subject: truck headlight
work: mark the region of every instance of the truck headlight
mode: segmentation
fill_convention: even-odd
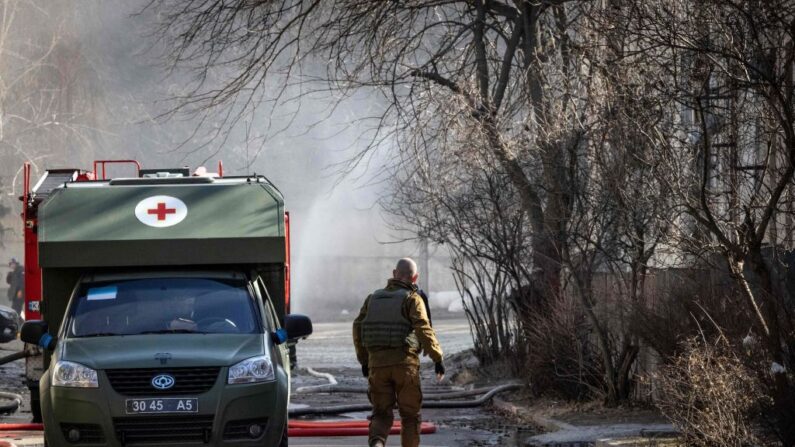
[[[66,361],[58,361],[55,365],[53,373],[53,386],[65,387],[88,388],[98,388],[98,379],[96,371],[83,365],[77,363]]]
[[[229,368],[228,377],[228,384],[250,383],[271,381],[275,379],[273,366],[269,355],[263,355],[244,360],[236,364]]]

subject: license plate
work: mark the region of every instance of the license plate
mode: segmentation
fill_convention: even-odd
[[[132,414],[161,413],[198,413],[198,398],[148,398],[146,399],[130,399],[126,400],[126,414]]]

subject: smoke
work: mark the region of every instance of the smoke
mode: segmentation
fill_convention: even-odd
[[[367,142],[368,128],[359,120],[380,110],[378,98],[364,94],[342,99],[330,94],[307,94],[300,85],[280,92],[276,78],[270,96],[289,100],[263,102],[255,111],[241,105],[239,109],[163,116],[175,104],[167,99],[186,93],[195,81],[189,72],[169,71],[157,57],[159,43],[151,39],[152,10],[138,15],[145,2],[118,0],[0,0],[7,4],[14,3],[26,11],[13,26],[21,46],[14,51],[30,51],[28,63],[33,64],[44,46],[51,50],[43,60],[40,75],[30,81],[27,88],[51,92],[51,108],[41,111],[49,124],[35,129],[34,138],[0,146],[0,186],[3,190],[0,208],[16,209],[20,204],[9,195],[21,191],[18,167],[26,160],[35,160],[34,181],[43,169],[55,167],[90,167],[91,159],[136,158],[146,167],[206,166],[213,172],[218,160],[223,160],[226,174],[258,173],[268,176],[284,194],[287,209],[291,212],[294,310],[322,319],[320,313],[339,314],[343,308],[354,312],[370,291],[382,287],[399,257],[421,254],[415,242],[390,243],[400,239],[385,222],[376,201],[388,192],[386,178],[390,159],[388,149],[370,154],[353,170],[345,163],[357,156]],[[14,227],[2,237],[8,247],[4,257],[21,256],[21,224],[15,211],[0,220],[0,227]],[[443,255],[433,265],[434,290],[454,289]],[[21,44],[34,40],[41,43],[37,47]],[[229,116],[241,117],[230,125]],[[110,171],[121,176],[126,171]]]

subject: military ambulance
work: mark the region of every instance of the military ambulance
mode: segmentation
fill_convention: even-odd
[[[218,174],[194,176],[186,169],[141,169],[137,162],[126,161],[96,161],[92,172],[75,169],[50,170],[30,189],[30,167],[25,168],[24,210],[28,288],[25,322],[20,333],[27,344],[38,346],[43,355],[30,358],[27,372],[32,388],[32,405],[39,405],[48,446],[194,446],[286,446],[290,367],[287,345],[312,333],[312,324],[306,316],[289,314],[289,222],[279,190],[263,176],[224,177],[220,165]],[[106,164],[128,162],[137,175],[126,178],[106,178]]]

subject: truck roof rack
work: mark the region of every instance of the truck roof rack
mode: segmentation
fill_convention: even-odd
[[[40,201],[42,201],[49,197],[50,193],[57,188],[68,182],[74,181],[80,171],[77,169],[53,169],[45,171],[45,172],[31,191],[34,199]]]
[[[149,178],[154,177],[190,177],[190,169],[186,167],[181,168],[167,168],[145,169],[139,169],[139,177],[147,177]]]
[[[138,186],[151,185],[167,185],[204,184],[213,183],[215,179],[213,177],[199,176],[195,176],[191,177],[156,177],[134,178],[118,178],[109,180],[109,185],[134,185]]]

